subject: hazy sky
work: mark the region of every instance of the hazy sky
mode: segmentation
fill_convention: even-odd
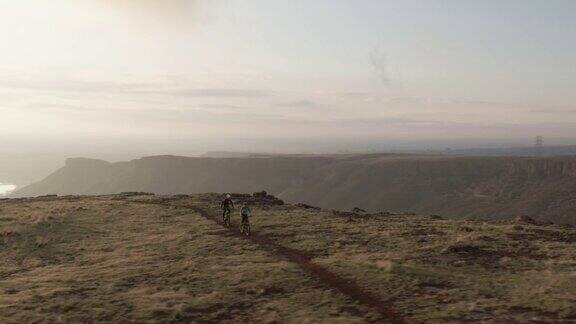
[[[488,141],[530,139],[539,134],[552,138],[576,139],[576,0],[487,0],[483,1],[441,0],[203,0],[0,0],[0,138],[33,141],[60,140],[107,143],[159,141],[176,141],[185,147],[191,141],[232,144],[252,139],[289,139],[293,141],[354,140],[414,141],[484,139]]]

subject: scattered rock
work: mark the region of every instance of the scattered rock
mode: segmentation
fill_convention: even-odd
[[[237,200],[250,199],[253,197],[251,194],[233,193],[230,193],[230,195],[233,200]]]
[[[125,197],[136,196],[151,196],[155,195],[154,193],[146,192],[123,192],[118,195]]]
[[[265,198],[269,195],[268,194],[265,190],[263,190],[259,192],[254,192],[252,195],[253,197],[258,198]]]
[[[505,257],[500,258],[498,261],[499,265],[505,266],[510,264],[512,262],[512,258],[508,257],[505,256]]]
[[[41,248],[45,246],[49,243],[49,239],[44,237],[37,237],[35,241],[35,244],[37,248]]]
[[[321,209],[320,207],[313,206],[303,203],[297,203],[295,206],[306,209],[318,210],[322,210]]]
[[[458,244],[451,245],[445,248],[443,252],[446,253],[450,253],[462,255],[474,255],[479,254],[483,251],[482,250],[479,246],[473,244],[461,243],[456,243]]]
[[[0,230],[0,237],[10,237],[19,236],[20,234],[18,230],[16,229],[7,228],[5,229]]]
[[[54,198],[59,196],[56,194],[47,194],[49,195],[44,195],[38,196],[35,198]]]
[[[275,294],[281,294],[285,292],[285,291],[283,288],[279,287],[269,287],[262,289],[258,290],[258,294],[262,296],[269,296]]]
[[[334,215],[337,216],[342,216],[346,217],[351,218],[358,216],[360,216],[359,214],[352,212],[336,210],[331,210]],[[316,209],[318,207],[314,207],[310,206],[308,207],[303,207],[306,208]],[[319,211],[319,208],[318,209]]]
[[[452,263],[452,265],[456,267],[459,267],[467,265],[467,261],[463,260],[459,260]]]
[[[4,291],[5,293],[9,295],[18,293],[19,291],[17,289],[13,288],[6,288]]]
[[[534,220],[534,219],[526,215],[518,215],[514,220],[516,223],[531,224],[533,225],[538,223]]]
[[[284,205],[284,201],[274,196],[269,194],[265,191],[259,191],[261,192],[256,192],[252,194],[230,194],[235,203],[241,204],[246,203],[251,205],[268,206],[275,206]]]
[[[379,268],[385,271],[391,271],[398,267],[398,265],[392,261],[390,260],[379,260],[375,262],[377,268]]]

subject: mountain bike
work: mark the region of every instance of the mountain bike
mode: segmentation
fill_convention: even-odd
[[[242,222],[240,232],[241,230],[241,233],[247,236],[249,236],[251,232],[251,228],[250,223],[248,220],[246,220]]]
[[[228,209],[224,212],[223,217],[223,223],[225,227],[230,227],[231,225],[231,219],[230,217],[231,213],[230,209]]]

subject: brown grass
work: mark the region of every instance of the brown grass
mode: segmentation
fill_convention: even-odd
[[[60,212],[48,223],[38,223],[23,213],[14,221],[24,226],[20,236],[12,241],[3,237],[1,254],[4,261],[0,267],[0,322],[86,322],[93,321],[130,322],[214,322],[275,321],[281,319],[288,322],[361,322],[371,310],[357,307],[342,296],[319,286],[297,267],[289,262],[279,260],[246,241],[230,235],[219,226],[193,213],[159,206],[130,203],[103,198],[87,198],[79,202],[56,200],[34,204],[41,207],[37,212],[50,214],[54,209]],[[20,209],[20,204],[4,203],[0,219]],[[78,212],[76,208],[80,204],[86,209]]]
[[[374,307],[322,281],[312,272],[278,253],[278,248],[264,246],[265,242],[306,255],[306,262],[321,267],[339,279],[348,280],[406,318],[424,322],[534,321],[555,322],[576,320],[576,246],[576,230],[553,225],[545,226],[437,219],[433,217],[383,214],[354,217],[292,206],[254,206],[253,231],[264,241],[254,242],[235,235],[187,207],[216,213],[218,196],[214,195],[168,197],[126,196],[9,200],[0,203],[0,322],[229,322],[366,322],[383,320]],[[238,227],[239,218],[233,214],[233,228]]]

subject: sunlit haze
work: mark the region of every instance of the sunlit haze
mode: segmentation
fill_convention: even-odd
[[[484,143],[529,143],[536,134],[565,144],[576,137],[576,64],[576,38],[575,1],[365,1],[320,0],[316,1],[222,0],[207,1],[113,0],[0,0],[0,136],[14,145],[75,147],[75,153],[97,148],[148,153],[193,153],[211,149],[265,150],[272,151],[339,150],[358,147],[401,148],[403,144],[424,149],[429,146],[446,147],[456,144],[472,146]]]

